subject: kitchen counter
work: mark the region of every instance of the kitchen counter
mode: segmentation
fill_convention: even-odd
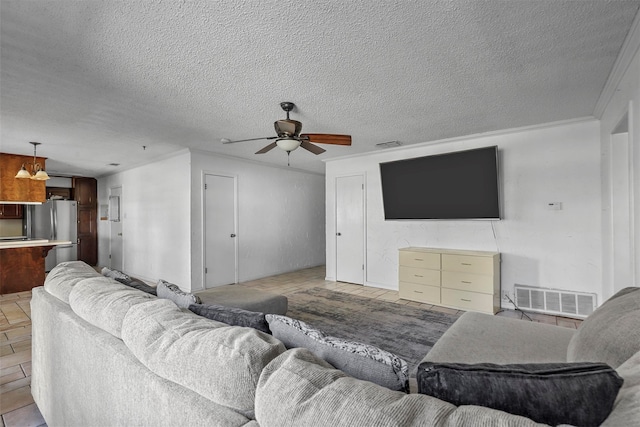
[[[28,240],[22,240],[0,241],[0,249],[24,248],[33,247],[51,246],[62,245],[67,245],[73,243],[70,241],[57,240],[35,239],[30,239]]]
[[[45,259],[48,252],[57,245],[67,245],[72,242],[61,240],[31,239],[29,240],[10,240],[0,241],[0,295],[19,292],[30,291],[32,288],[43,285],[45,278]]]

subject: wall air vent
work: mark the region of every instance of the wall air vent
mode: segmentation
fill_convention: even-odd
[[[514,288],[515,296],[515,301],[518,307],[523,310],[570,317],[584,318],[593,312],[596,307],[596,294],[534,287],[515,284]]]

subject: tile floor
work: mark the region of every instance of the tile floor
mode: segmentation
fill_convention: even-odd
[[[41,426],[45,423],[33,400],[30,389],[31,361],[31,330],[30,307],[31,291],[0,296],[0,427],[20,427]],[[321,266],[242,283],[244,285],[284,295],[290,294],[300,290],[316,287],[321,287],[335,291],[353,294],[431,310],[457,314],[457,310],[399,299],[397,291],[388,290],[325,280],[325,267]],[[529,316],[535,321],[576,329],[582,321],[575,319],[530,313]],[[521,318],[521,314],[513,310],[504,310],[497,315]]]
[[[31,328],[30,309],[31,291],[4,295],[0,295],[0,427],[26,426],[39,426],[45,423],[33,400],[30,387],[31,365]]]

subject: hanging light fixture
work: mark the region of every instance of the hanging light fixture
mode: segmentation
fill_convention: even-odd
[[[30,142],[34,147],[34,158],[32,167],[32,172],[29,172],[26,168],[24,162],[21,168],[16,175],[15,178],[24,178],[36,180],[46,180],[50,179],[47,173],[37,161],[36,156],[36,147],[42,143],[36,142]]]

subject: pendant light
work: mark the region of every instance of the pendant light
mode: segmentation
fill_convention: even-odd
[[[15,178],[23,178],[37,180],[46,180],[50,179],[47,173],[41,166],[37,161],[36,156],[36,147],[42,143],[36,142],[30,142],[34,147],[34,156],[33,165],[31,165],[32,171],[33,172],[29,172],[26,168],[24,162],[21,168],[16,175]]]

